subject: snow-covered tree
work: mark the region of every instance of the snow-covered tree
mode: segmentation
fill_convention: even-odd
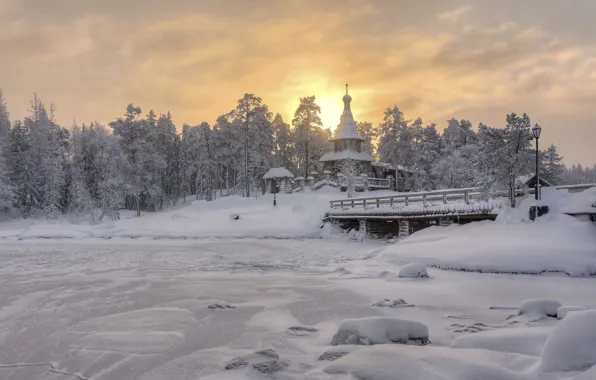
[[[284,122],[283,118],[279,113],[275,115],[272,123],[272,127],[274,135],[274,167],[284,167],[290,170],[296,170],[293,161],[296,152],[292,133],[289,124]]]
[[[314,147],[312,143],[316,140],[312,137],[320,137],[316,139],[320,142],[323,124],[320,116],[321,112],[321,108],[316,102],[315,96],[300,97],[300,102],[295,112],[292,122],[294,129],[294,140],[298,149],[299,167],[304,173],[304,178],[308,177],[313,165],[317,161],[316,156],[319,156],[320,147]]]
[[[420,140],[416,146],[416,162],[415,167],[417,170],[417,180],[420,185],[420,187],[428,191],[436,189],[439,183],[437,179],[442,174],[435,169],[441,156],[442,145],[441,142],[441,138],[434,123],[423,128]]]
[[[366,140],[363,142],[362,149],[363,151],[369,153],[373,158],[376,154],[376,143],[378,136],[378,129],[374,127],[372,123],[368,122],[357,122],[357,132]]]
[[[403,118],[405,117],[396,105],[392,108],[387,108],[384,113],[383,121],[379,126],[379,140],[378,153],[381,160],[382,161],[391,163],[395,167],[397,180],[401,179],[400,171],[403,168],[411,169],[414,163],[414,156],[413,133],[409,126],[409,122]],[[398,189],[406,184],[398,184]]]
[[[349,198],[353,198],[355,194],[355,189],[356,181],[361,171],[361,167],[360,163],[350,158],[343,160],[339,161],[338,166],[343,177],[342,181],[346,188],[347,196]]]
[[[544,179],[552,185],[560,184],[563,175],[564,167],[561,162],[563,157],[560,157],[554,144],[551,144],[546,150],[542,152],[540,156],[541,160],[540,166],[541,172],[540,177]]]
[[[2,90],[0,88],[0,218],[2,214],[7,214],[12,208],[13,204],[14,190],[12,184],[10,172],[8,167],[11,155],[11,143],[10,141],[11,125],[9,118],[9,114]]]

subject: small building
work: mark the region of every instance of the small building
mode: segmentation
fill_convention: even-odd
[[[262,177],[265,182],[265,186],[266,192],[274,193],[287,192],[285,193],[291,192],[291,179],[295,177],[289,170],[283,167],[276,168],[272,168]]]
[[[340,122],[333,137],[329,139],[333,144],[334,150],[325,154],[320,160],[323,165],[323,170],[327,170],[333,172],[338,172],[342,161],[347,159],[351,159],[359,163],[363,173],[373,176],[373,172],[371,164],[374,160],[372,156],[366,152],[362,150],[362,144],[365,139],[358,134],[356,123],[352,115],[351,106],[352,97],[348,93],[346,84],[346,93],[343,97],[344,109],[340,118]]]
[[[527,175],[521,176],[517,178],[517,188],[520,189],[535,189],[537,180],[536,181],[536,176],[535,174],[533,175]],[[540,187],[548,187],[552,186],[549,182],[542,178],[540,178]]]

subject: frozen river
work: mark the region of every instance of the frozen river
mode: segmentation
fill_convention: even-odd
[[[249,240],[145,241],[141,240],[31,241],[3,241],[0,250],[0,380],[128,379],[193,380],[220,373],[232,358],[260,349],[272,348],[292,364],[280,378],[341,379],[320,372],[328,363],[317,360],[343,319],[385,315],[421,321],[429,326],[431,339],[434,346],[449,346],[457,336],[469,333],[532,324],[506,318],[523,299],[552,297],[566,304],[594,304],[595,278],[571,278],[559,275],[521,276],[430,270],[431,279],[398,279],[395,274],[398,268],[378,259],[377,253],[388,245],[379,241],[359,243],[338,238],[331,240]],[[385,298],[404,299],[416,307],[395,309],[370,307],[372,303]],[[287,329],[297,325],[317,326],[318,332],[298,334]],[[209,309],[212,304],[229,305],[235,308]],[[557,321],[541,321],[540,326],[551,326]],[[500,306],[504,309],[490,310],[489,306]]]

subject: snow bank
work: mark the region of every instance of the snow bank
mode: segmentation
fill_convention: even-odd
[[[273,207],[273,195],[269,194],[248,198],[233,196],[218,198],[210,202],[187,200],[187,205],[182,205],[178,209],[154,213],[145,213],[140,217],[123,218],[114,222],[106,220],[101,223],[94,225],[63,223],[42,220],[28,221],[12,221],[0,223],[0,238],[11,239],[63,238],[74,239],[97,238],[137,238],[170,239],[233,238],[321,238],[324,211],[329,207],[329,200],[340,198],[346,195],[337,190],[321,189],[316,192],[288,194],[276,194],[277,206]],[[325,233],[330,234],[329,228]]]
[[[498,273],[513,273],[540,274],[546,272],[561,272],[571,276],[587,276],[596,275],[596,225],[565,215],[557,214],[545,219],[540,218],[535,222],[503,223],[486,221],[446,227],[431,227],[418,232],[384,249],[377,259],[397,265],[413,262],[420,262],[432,267],[443,269]]]
[[[542,354],[542,360],[541,367],[544,372],[583,371],[596,364],[596,310],[588,310],[571,313],[561,321],[557,325],[546,341]]]
[[[521,328],[506,328],[463,335],[456,338],[450,347],[455,348],[482,349],[508,353],[515,353],[533,356],[540,357],[544,343],[552,330],[552,327],[525,327]]]
[[[429,278],[428,274],[427,269],[425,264],[419,263],[412,263],[404,265],[399,272],[398,277],[403,278]]]
[[[402,379],[445,380],[529,380],[530,376],[516,372],[502,364],[509,364],[524,358],[514,354],[497,353],[481,350],[455,349],[428,346],[422,347],[395,345],[383,345],[379,346],[364,347],[329,364],[324,370],[327,374],[339,374],[352,375],[348,378],[375,380]]]
[[[556,318],[558,314],[557,310],[562,306],[561,303],[555,300],[545,299],[532,299],[523,301],[518,311],[518,315],[526,315],[532,317],[547,317]]]
[[[570,312],[581,311],[586,310],[589,308],[582,306],[562,306],[557,309],[557,317],[558,319],[562,319],[566,317]]]
[[[428,327],[422,323],[414,321],[395,318],[379,317],[369,317],[371,318],[352,319],[344,320],[339,327],[331,342],[332,346],[343,345],[368,345],[398,343],[403,344],[424,345],[430,343],[429,336]]]

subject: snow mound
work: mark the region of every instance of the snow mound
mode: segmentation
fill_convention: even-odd
[[[596,366],[593,366],[593,367],[585,372],[582,373],[577,376],[572,378],[572,380],[592,380],[596,379]]]
[[[431,267],[448,270],[472,271],[486,273],[541,274],[547,272],[563,273],[574,277],[591,276],[596,275],[596,225],[562,214],[555,214],[548,218],[542,217],[535,222],[504,223],[485,221],[447,227],[430,227],[417,232],[393,245],[386,247],[377,258],[382,264],[402,265],[409,262],[419,262]]]
[[[562,306],[561,303],[555,300],[545,299],[531,299],[523,301],[518,311],[518,315],[526,315],[530,317],[549,317],[556,318],[558,314],[557,309]]]
[[[468,334],[457,337],[451,346],[452,348],[481,349],[509,353],[514,353],[532,356],[540,357],[543,345],[552,330],[552,327],[523,327],[525,328],[505,329],[501,329]]]
[[[236,358],[231,361],[225,366],[225,370],[233,370],[250,366],[261,373],[266,374],[270,374],[278,372],[288,367],[289,363],[286,359],[281,359],[274,349],[265,349]]]
[[[371,318],[352,319],[344,320],[339,327],[331,342],[331,346],[346,345],[369,345],[399,343],[400,344],[425,345],[430,343],[428,328],[425,324],[415,321],[394,318],[382,317],[369,317]]]
[[[581,311],[587,310],[588,308],[581,306],[562,306],[557,309],[557,317],[558,319],[562,319],[566,317],[570,312]]]
[[[398,277],[403,278],[429,278],[426,265],[422,263],[410,263],[405,265],[401,268],[399,272]]]
[[[328,374],[352,375],[348,378],[374,380],[403,379],[445,380],[527,380],[531,378],[527,375],[518,373],[506,367],[500,363],[508,363],[522,359],[521,355],[489,352],[491,351],[461,349],[457,350],[443,347],[422,347],[395,345],[384,345],[380,346],[364,347],[329,364],[324,370]]]
[[[586,370],[592,366],[596,365],[596,310],[587,310],[585,311],[579,311],[568,314],[564,319],[559,322],[545,343],[542,355],[542,361],[541,365],[544,372],[580,371]]]

